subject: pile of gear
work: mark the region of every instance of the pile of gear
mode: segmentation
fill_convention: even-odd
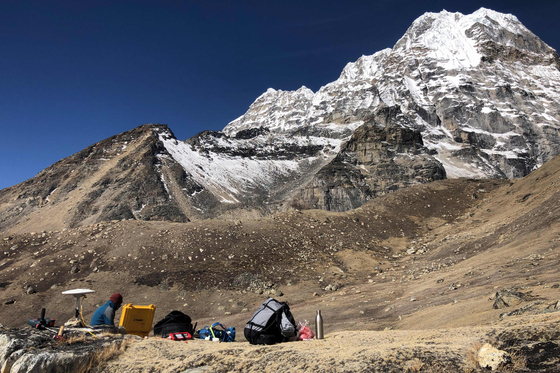
[[[151,330],[156,307],[154,305],[144,306],[125,305],[122,312],[120,322],[117,328],[114,323],[115,314],[123,302],[122,294],[116,293],[111,296],[108,302],[101,306],[94,312],[89,327],[85,322],[82,315],[81,300],[94,291],[87,289],[74,289],[63,293],[75,296],[76,300],[75,318],[66,323],[59,330],[55,329],[55,320],[45,317],[45,309],[42,309],[40,318],[29,320],[28,324],[37,329],[53,332],[55,339],[64,339],[64,332],[79,332],[92,334],[109,332],[124,333],[147,337]],[[317,336],[312,332],[306,321],[296,324],[288,304],[269,297],[256,311],[245,325],[244,336],[251,344],[262,345],[268,345],[295,340],[310,340],[314,338],[323,339],[322,319],[319,310],[317,315],[316,326]],[[184,341],[196,338],[218,342],[234,342],[236,337],[236,327],[227,327],[218,322],[198,330],[189,316],[180,311],[174,310],[154,325],[154,336],[177,341]]]
[[[245,338],[252,344],[260,344],[269,345],[297,339],[300,335],[304,340],[313,339],[313,334],[306,324],[297,325],[287,303],[278,301],[272,298],[268,298],[257,310],[246,324],[244,331]],[[235,342],[236,332],[235,327],[227,327],[218,322],[196,331],[196,323],[193,327],[190,317],[179,311],[173,311],[154,326],[154,336],[176,340],[182,340],[196,338],[218,342]]]

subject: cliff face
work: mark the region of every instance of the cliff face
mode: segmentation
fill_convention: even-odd
[[[430,155],[430,151],[424,147],[421,134],[418,130],[392,125],[382,126],[373,121],[360,126],[345,144],[335,158],[315,175],[312,181],[299,191],[292,201],[293,208],[317,208],[333,211],[345,211],[359,207],[371,199],[412,185],[445,179],[446,173],[442,165]]]

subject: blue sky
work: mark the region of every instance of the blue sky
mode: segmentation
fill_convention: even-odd
[[[284,90],[294,90],[304,85],[315,91],[338,77],[346,63],[394,45],[414,20],[425,12],[456,11],[467,14],[484,7],[516,15],[524,25],[555,49],[560,48],[560,1],[461,1],[412,1],[406,0],[350,1],[211,1],[141,1],[62,0],[52,1],[0,0],[0,189],[22,182],[53,163],[103,139],[146,123],[167,123],[181,141],[203,130],[219,130],[246,111],[250,104],[269,87]]]

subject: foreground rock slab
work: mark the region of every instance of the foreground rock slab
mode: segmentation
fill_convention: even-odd
[[[0,329],[0,373],[45,373],[68,372],[86,372],[96,368],[106,359],[118,355],[121,347],[124,347],[123,341],[127,341],[131,338],[118,335],[93,337],[95,336],[76,335],[65,340],[53,340],[54,334],[49,330],[40,330],[28,328],[24,329]]]

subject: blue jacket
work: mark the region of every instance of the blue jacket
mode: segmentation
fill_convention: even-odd
[[[91,320],[90,324],[91,326],[102,325],[114,325],[114,320],[116,308],[115,304],[109,300],[107,303],[97,309],[94,313]]]

